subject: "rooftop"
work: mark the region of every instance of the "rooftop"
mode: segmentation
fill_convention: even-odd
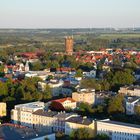
[[[127,98],[126,96],[126,101],[130,103],[132,103],[138,100],[140,100],[140,97],[132,96],[128,96]]]
[[[56,115],[54,116],[56,117],[61,119],[61,118],[65,119],[71,116],[75,115],[76,116],[78,114],[74,113],[69,113],[61,112]]]
[[[33,114],[36,115],[44,116],[48,117],[52,117],[58,114],[57,112],[52,111],[48,112],[40,109],[40,110],[35,111]]]
[[[72,102],[77,102],[70,97],[66,97],[68,98],[56,99],[58,100],[53,100],[53,102],[58,102],[62,103],[68,100]]]
[[[108,119],[104,119],[106,120],[100,120],[96,122],[100,122],[107,123],[111,124],[124,126],[129,127],[136,128],[140,128],[140,125],[130,124],[131,123],[126,123],[115,121],[113,121]]]
[[[33,109],[44,108],[44,102],[43,102],[37,101],[39,102],[34,102],[23,104],[16,105],[15,108],[24,108]]]
[[[45,132],[38,132],[30,128],[25,127],[21,128],[23,127],[17,127],[12,124],[2,124],[4,125],[0,125],[0,139],[7,140],[20,140],[22,139],[27,140],[31,139],[36,138],[47,135]]]
[[[92,122],[90,119],[81,117],[72,117],[68,119],[67,122],[75,123],[80,124],[86,125],[90,125]]]
[[[78,91],[77,89],[78,93],[86,93],[95,92],[95,89],[78,89]]]

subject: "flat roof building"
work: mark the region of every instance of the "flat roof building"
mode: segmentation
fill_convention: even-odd
[[[136,140],[140,139],[140,126],[138,125],[131,124],[127,123],[118,122],[116,121],[112,121],[108,119],[103,120],[97,121],[97,134],[106,134],[113,140]]]

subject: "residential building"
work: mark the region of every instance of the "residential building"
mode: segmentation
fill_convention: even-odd
[[[69,118],[73,117],[77,117],[79,116],[75,113],[65,113],[65,110],[64,112],[60,112],[56,115],[53,117],[55,118],[54,131],[56,132],[60,131],[61,132],[65,132],[65,123]]]
[[[49,74],[48,72],[44,71],[30,71],[26,73],[25,76],[25,77],[29,78],[34,77],[38,77],[42,79],[42,80],[46,80],[46,79]]]
[[[59,96],[60,92],[61,94],[63,84],[65,83],[61,80],[52,79],[51,81],[50,79],[50,82],[48,84],[52,91],[53,96]]]
[[[95,133],[95,125],[93,121],[85,117],[72,117],[68,119],[65,124],[65,133],[66,135],[70,135],[72,131],[80,128],[86,128],[90,130],[91,131],[93,132],[91,133]]]
[[[15,105],[14,109],[11,110],[11,121],[12,119],[13,123],[18,124],[25,126],[32,127],[33,123],[33,112],[34,112],[40,109],[44,109],[45,105],[44,107],[44,102],[30,102],[32,103],[23,104]]]
[[[104,120],[97,121],[97,134],[106,134],[111,138],[109,139],[116,140],[139,140],[140,138],[140,126],[138,125],[136,125],[125,123],[114,121],[112,121],[108,119]]]
[[[106,103],[106,99],[109,99],[110,97],[115,95],[115,93],[107,91],[98,91],[97,93],[96,91],[95,98],[95,105],[102,105]]]
[[[0,117],[6,116],[7,112],[6,114],[7,111],[6,110],[6,103],[2,102],[0,102]]]
[[[129,115],[134,115],[135,113],[135,108],[137,104],[140,100],[140,97],[135,97],[137,96],[131,97],[130,96],[125,98],[125,102],[126,114]]]
[[[37,131],[34,129],[27,127],[19,125],[17,125],[9,123],[4,123],[0,125],[0,140],[23,140],[21,139],[28,140],[45,140],[45,138],[48,138],[48,140],[55,140],[55,133],[47,133],[43,131]]]
[[[40,109],[34,112],[33,113],[32,120],[33,120],[32,122],[33,128],[40,130],[44,131],[42,130],[44,130],[49,133],[53,132],[53,128],[55,123],[56,118],[53,117],[58,114],[56,113],[58,112],[48,111],[49,112],[42,110],[44,109]]]
[[[140,69],[136,69],[134,73],[136,80],[140,80]]]
[[[78,103],[73,99],[69,97],[65,98],[59,99],[56,100],[53,100],[51,104],[51,107],[57,110],[61,110],[70,109],[74,109],[78,106],[76,104]]]
[[[85,71],[83,72],[83,76],[89,78],[96,78],[96,70],[94,69],[95,70]]]
[[[92,104],[92,106],[95,102],[95,89],[90,90],[92,89],[80,89],[76,92],[72,93],[72,99],[73,99],[77,102],[79,103],[84,102],[85,103]]]
[[[38,88],[40,91],[44,91],[46,88],[47,84],[48,83],[44,82],[39,81],[38,84]]]
[[[131,85],[133,86],[128,86],[120,87],[120,90],[117,92],[124,94],[125,95],[132,96],[136,96],[140,97],[140,86],[136,85],[136,86]]]

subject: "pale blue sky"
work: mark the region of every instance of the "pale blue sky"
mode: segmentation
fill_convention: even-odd
[[[0,0],[0,28],[57,28],[90,27],[131,27],[135,26],[136,27],[140,27],[140,0]]]

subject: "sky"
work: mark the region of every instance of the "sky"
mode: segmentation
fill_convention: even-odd
[[[99,28],[112,27],[117,28],[136,27],[140,27],[140,0],[0,0],[0,28]]]

